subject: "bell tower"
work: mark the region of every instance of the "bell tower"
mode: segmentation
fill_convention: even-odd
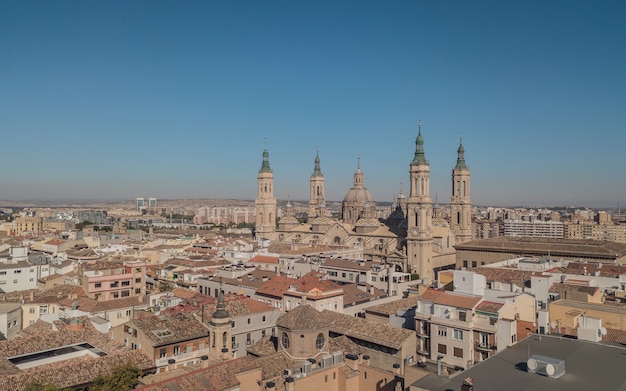
[[[324,189],[324,176],[321,171],[320,165],[319,150],[316,154],[314,170],[310,178],[310,192],[308,212],[308,218],[310,219],[316,217],[326,217],[324,216],[318,216],[320,206],[325,202]]]
[[[464,156],[464,148],[462,144],[462,135],[457,152],[458,153],[456,166],[452,169],[452,195],[450,204],[451,214],[451,226],[456,238],[456,243],[462,243],[472,240],[471,206],[470,189],[470,172],[469,168],[466,164]]]
[[[276,226],[276,218],[277,204],[274,195],[274,180],[273,173],[270,167],[268,151],[266,147],[263,152],[263,156],[262,165],[258,173],[258,195],[255,201],[256,213],[256,235],[261,238],[274,239],[274,235]]]
[[[430,196],[429,189],[430,166],[425,157],[424,148],[424,142],[421,132],[421,120],[418,124],[418,133],[414,157],[410,164],[410,193],[407,203],[407,265],[411,273],[418,273],[420,278],[434,279],[432,259],[432,200]]]

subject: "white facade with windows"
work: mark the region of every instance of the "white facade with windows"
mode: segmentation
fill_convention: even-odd
[[[12,292],[17,291],[33,289],[37,289],[37,278],[46,277],[50,274],[50,265],[32,265],[27,262],[23,261],[21,262],[6,264],[0,264],[0,293]]]

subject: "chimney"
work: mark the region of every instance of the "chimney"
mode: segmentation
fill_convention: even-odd
[[[354,370],[358,370],[359,368],[359,356],[355,354],[346,354],[345,356],[345,360],[349,367],[350,367]]]
[[[399,363],[395,363],[393,364],[394,374],[396,375],[400,375],[401,369],[401,365]]]
[[[285,378],[285,387],[286,391],[295,391],[295,380],[293,377],[289,376],[290,377]]]
[[[175,359],[168,359],[168,370],[174,370],[176,366],[175,367],[176,361]]]
[[[205,355],[201,356],[201,368],[208,368],[209,364],[208,355]]]
[[[275,391],[276,389],[276,383],[272,381],[270,381],[266,383],[266,391]]]
[[[362,358],[362,363],[365,365],[369,365],[370,363],[370,356],[368,355],[363,355]]]

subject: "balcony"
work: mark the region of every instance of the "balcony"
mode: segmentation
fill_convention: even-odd
[[[477,351],[484,352],[488,352],[486,353],[492,352],[492,351],[497,349],[498,348],[494,345],[487,344],[481,343],[477,343],[475,344],[475,348]]]

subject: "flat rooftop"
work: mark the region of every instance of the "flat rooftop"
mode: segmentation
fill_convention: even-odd
[[[441,391],[453,390],[460,391],[465,378],[472,377],[475,391],[494,391],[505,390],[509,391],[596,390],[626,390],[626,376],[624,376],[624,365],[626,361],[626,348],[622,346],[589,342],[555,336],[539,335],[532,335],[519,343],[460,373],[450,379],[434,375],[430,375],[417,381],[411,385],[410,391],[422,390]],[[531,355],[540,355],[565,361],[565,374],[556,379],[527,371],[527,361]]]

